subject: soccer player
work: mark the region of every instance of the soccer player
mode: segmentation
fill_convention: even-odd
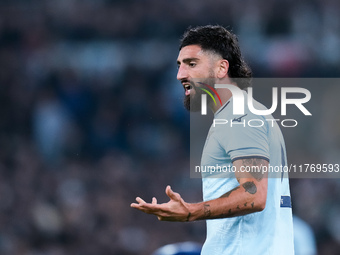
[[[203,191],[203,202],[195,203],[188,203],[183,200],[180,195],[167,186],[165,192],[171,201],[159,204],[155,197],[150,204],[139,197],[135,198],[137,202],[130,206],[147,213],[156,215],[159,220],[170,221],[186,221],[207,220],[207,237],[202,249],[202,254],[207,255],[294,255],[292,216],[288,176],[283,172],[278,175],[263,171],[271,166],[282,167],[286,165],[286,151],[282,134],[275,121],[269,122],[264,120],[270,117],[254,115],[246,106],[244,115],[235,118],[233,111],[233,95],[231,90],[223,88],[215,88],[223,104],[215,104],[210,100],[207,104],[214,113],[214,119],[223,119],[232,121],[232,125],[212,125],[202,153],[201,166],[232,166],[236,171],[226,178],[216,171],[211,179],[202,173]],[[242,90],[243,95],[247,95],[246,88],[250,86],[251,71],[242,57],[236,36],[222,26],[204,26],[192,28],[186,31],[181,41],[179,55],[177,60],[178,68],[177,78],[183,85],[185,92],[184,106],[191,111],[199,111],[202,91],[199,86],[218,84],[230,84]],[[254,119],[261,119],[265,124],[256,128],[245,124]],[[254,100],[253,104],[256,109],[265,110],[264,106]],[[260,171],[243,171],[246,169],[256,169]]]

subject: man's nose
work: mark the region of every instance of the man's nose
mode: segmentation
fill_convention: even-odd
[[[177,77],[178,80],[187,79],[188,77],[187,69],[183,66],[179,66],[178,68]]]

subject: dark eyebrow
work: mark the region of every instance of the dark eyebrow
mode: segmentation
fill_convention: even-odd
[[[188,64],[192,61],[197,61],[200,59],[198,58],[185,58],[185,60],[184,58],[182,62]],[[177,60],[177,65],[180,65],[181,62]]]

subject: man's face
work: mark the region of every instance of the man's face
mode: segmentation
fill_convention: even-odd
[[[196,45],[191,45],[183,47],[180,51],[177,61],[178,67],[177,79],[182,83],[185,92],[184,105],[187,110],[192,111],[199,111],[201,108],[201,98],[202,90],[196,88],[201,85],[197,82],[201,82],[213,86],[215,82],[214,83],[215,74],[216,58],[212,54],[202,50],[200,46]]]

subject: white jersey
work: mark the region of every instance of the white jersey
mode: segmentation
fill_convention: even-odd
[[[286,165],[286,151],[283,137],[280,129],[271,116],[259,116],[252,113],[245,106],[245,113],[241,116],[233,116],[232,98],[215,113],[214,120],[215,125],[211,126],[204,148],[201,161],[201,167],[215,167],[215,171],[202,173],[204,201],[216,199],[239,185],[233,173],[229,174],[218,170],[231,168],[233,161],[244,158],[262,158],[268,160],[270,166],[277,171],[269,172],[268,179],[268,186],[266,206],[263,211],[241,216],[221,219],[207,220],[207,237],[202,249],[202,255],[294,255],[292,213],[289,187],[288,174],[277,170]],[[267,109],[261,104],[254,100],[254,107],[259,110]]]

